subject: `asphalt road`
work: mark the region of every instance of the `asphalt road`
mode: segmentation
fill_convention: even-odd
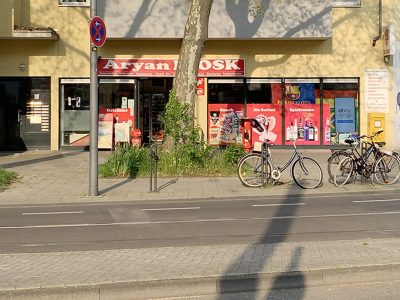
[[[333,194],[298,196],[278,196],[258,198],[240,198],[226,199],[134,202],[130,203],[94,203],[90,204],[23,206],[0,206],[0,253],[17,252],[40,252],[150,247],[244,243],[327,240],[400,237],[400,195],[395,192],[380,193]]]

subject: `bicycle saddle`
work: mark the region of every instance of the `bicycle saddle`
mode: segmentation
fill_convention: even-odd
[[[350,144],[348,145],[352,145],[352,144],[357,142],[357,140],[353,139],[355,138],[349,137],[345,139],[345,143]]]
[[[260,132],[264,132],[264,128],[261,125],[257,120],[252,118],[250,121],[251,127],[254,128]]]
[[[382,147],[386,145],[386,142],[376,142],[376,144],[380,147]]]

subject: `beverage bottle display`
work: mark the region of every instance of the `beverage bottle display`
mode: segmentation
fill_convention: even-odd
[[[292,127],[294,126],[288,126],[286,129],[286,141],[289,141],[291,139],[292,131]]]
[[[304,129],[302,119],[300,118],[298,126],[297,135],[298,135],[298,139],[304,139]]]
[[[298,137],[298,129],[297,122],[297,118],[295,118],[294,123],[293,129],[292,132],[292,137],[293,139],[297,139]]]
[[[319,139],[318,133],[319,133],[318,127],[317,124],[314,128],[314,141],[318,141]]]
[[[330,142],[331,134],[330,126],[330,122],[328,118],[326,121],[325,132],[325,139],[324,141],[328,143]]]
[[[309,141],[314,141],[315,139],[315,130],[312,124],[312,122],[310,122],[310,125],[308,131],[308,137]]]
[[[304,130],[304,140],[307,141],[309,140],[309,128],[308,123],[309,122],[305,121]]]

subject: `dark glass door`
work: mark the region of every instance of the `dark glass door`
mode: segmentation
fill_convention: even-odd
[[[5,151],[23,151],[29,148],[50,148],[50,78],[0,78],[0,150]]]

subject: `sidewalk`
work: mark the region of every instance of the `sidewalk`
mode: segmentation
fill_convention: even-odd
[[[271,289],[301,287],[307,288],[312,286],[400,280],[400,239],[375,239],[369,240],[290,243],[246,245],[222,245],[154,248],[44,253],[0,254],[0,299],[133,299],[156,299],[160,298],[196,295],[214,295],[214,299],[221,299],[223,293],[253,291],[258,291],[262,295]],[[259,299],[266,299],[265,295]]]
[[[0,299],[142,299],[196,295],[215,295],[213,299],[222,299],[222,293],[242,291],[259,291],[259,299],[266,299],[265,291],[274,288],[305,287],[343,283],[400,280],[400,238],[387,239],[370,239],[345,241],[287,242],[272,244],[247,244],[175,247],[41,253],[24,253],[0,254]],[[290,181],[284,185],[265,189],[244,188],[236,177],[162,178],[158,179],[159,192],[149,193],[149,178],[129,179],[99,179],[100,197],[88,197],[88,180],[89,152],[62,151],[58,152],[42,151],[6,155],[0,153],[0,168],[15,171],[23,176],[12,188],[0,194],[0,206],[16,205],[55,204],[88,202],[147,201],[166,199],[180,199],[255,196],[263,197],[281,194],[305,194],[347,192],[399,190],[400,185],[382,186],[356,183],[342,189],[334,187],[325,177],[323,187],[315,190],[302,190]],[[305,150],[307,155],[317,159],[326,176],[326,161],[329,155],[329,150]],[[288,152],[282,151],[276,155],[278,161],[289,156]],[[99,162],[104,161],[109,153],[99,152]]]
[[[145,201],[169,199],[180,199],[255,196],[263,197],[267,195],[306,194],[347,192],[399,190],[400,183],[390,186],[386,186],[356,183],[341,188],[337,188],[327,180],[327,160],[329,156],[329,150],[305,150],[306,155],[314,158],[319,162],[324,173],[323,186],[317,189],[305,190],[298,187],[289,176],[289,169],[283,173],[282,180],[287,184],[266,188],[250,188],[243,186],[237,177],[201,177],[179,178],[158,178],[157,186],[158,192],[150,192],[150,178],[105,179],[99,178],[99,197],[88,197],[89,185],[89,152],[65,151],[55,152],[49,151],[27,152],[19,154],[0,155],[0,168],[14,171],[23,176],[10,190],[0,193],[0,205],[34,204],[57,203],[68,203],[118,201]],[[279,163],[288,159],[291,150],[277,150],[274,154],[274,158]],[[104,162],[109,154],[108,152],[99,152],[99,163]]]

